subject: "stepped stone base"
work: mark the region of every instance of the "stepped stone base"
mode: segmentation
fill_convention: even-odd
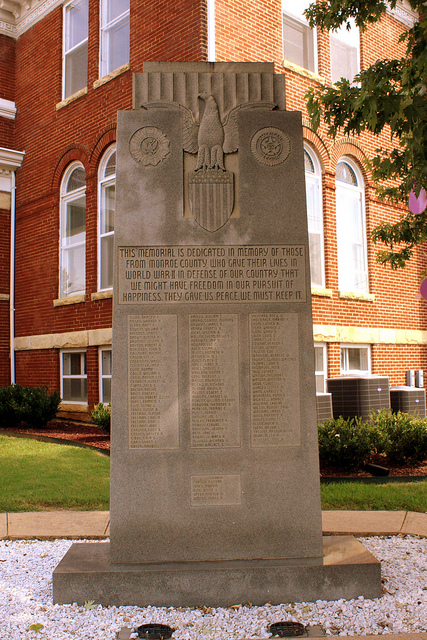
[[[167,563],[135,565],[111,564],[109,558],[109,542],[72,544],[72,546],[53,572],[53,601],[58,604],[75,603],[82,606],[88,599],[104,606],[162,606],[185,607],[198,606],[223,607],[250,602],[255,605],[321,600],[350,599],[363,595],[366,599],[381,597],[381,564],[361,543],[351,536],[325,536],[323,540],[324,555],[323,563],[286,559],[218,562]]]

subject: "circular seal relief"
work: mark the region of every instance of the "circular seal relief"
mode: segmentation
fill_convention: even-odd
[[[129,143],[130,154],[135,161],[144,165],[157,165],[169,155],[170,151],[170,141],[162,131],[155,127],[148,126],[137,130],[132,136]]]
[[[274,166],[283,163],[288,157],[290,153],[290,141],[287,135],[279,129],[274,127],[266,127],[256,132],[251,139],[251,150],[256,160],[261,164],[269,166]]]

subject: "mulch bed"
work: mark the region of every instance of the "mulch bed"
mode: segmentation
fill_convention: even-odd
[[[58,420],[51,420],[45,427],[38,429],[28,428],[22,427],[13,429],[13,433],[30,435],[69,441],[79,444],[95,447],[99,449],[110,450],[110,436],[104,432],[97,426],[81,422],[66,421]]]
[[[43,429],[17,428],[13,430],[14,433],[45,437],[68,441],[109,451],[110,449],[110,436],[94,425],[81,422],[58,420],[51,420]],[[385,467],[389,468],[389,476],[393,477],[404,476],[427,476],[427,460],[417,465],[395,466],[390,465],[383,459],[378,456],[372,458],[369,462]],[[353,477],[357,478],[372,477],[372,474],[363,470],[345,472],[321,463],[321,477]]]

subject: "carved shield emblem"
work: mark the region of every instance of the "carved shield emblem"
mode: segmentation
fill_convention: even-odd
[[[218,231],[229,219],[233,210],[234,204],[234,180],[233,173],[219,169],[205,169],[200,171],[195,171],[189,174],[189,192],[190,208],[195,219],[201,227],[210,232]]]

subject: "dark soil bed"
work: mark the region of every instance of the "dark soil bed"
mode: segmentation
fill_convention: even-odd
[[[52,420],[44,427],[39,429],[35,429],[22,426],[21,428],[14,428],[12,433],[20,434],[24,434],[62,440],[71,441],[77,444],[95,447],[101,449],[110,450],[110,436],[95,425],[84,423],[70,421]]]

